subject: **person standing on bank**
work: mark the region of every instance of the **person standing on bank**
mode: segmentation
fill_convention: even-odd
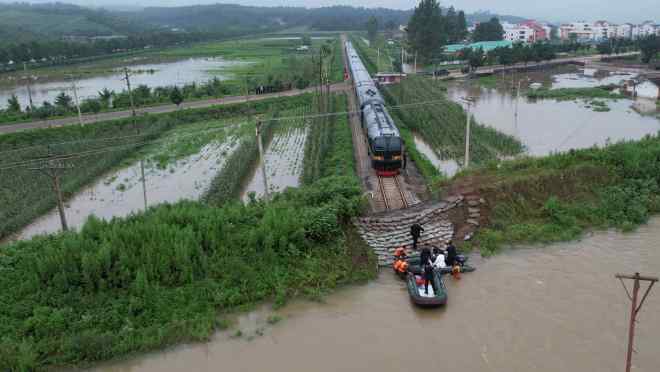
[[[421,235],[421,232],[425,232],[424,231],[423,227],[419,224],[415,223],[411,226],[410,231],[411,236],[412,234],[413,242],[413,249],[416,250],[417,248],[417,243]]]
[[[456,260],[457,253],[456,248],[451,240],[450,239],[447,243],[446,248],[446,253],[445,260],[446,266],[451,267],[453,267]]]

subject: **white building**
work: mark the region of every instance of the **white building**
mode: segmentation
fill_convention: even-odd
[[[616,26],[616,37],[619,38],[623,38],[628,39],[632,38],[632,31],[634,26],[630,23],[626,23]]]
[[[503,39],[513,42],[518,42],[533,43],[535,40],[535,30],[532,28],[526,26],[512,25],[509,24],[507,28],[503,26],[504,32]]]
[[[589,41],[594,39],[594,32],[591,24],[584,21],[580,21],[578,22],[573,22],[568,24],[564,24],[560,26],[560,38],[563,40],[568,40],[574,38],[578,41]]]
[[[653,35],[657,33],[657,27],[655,23],[651,21],[646,21],[641,24],[636,26],[632,30],[632,36],[634,39],[641,38],[648,36]]]
[[[617,26],[606,21],[596,21],[592,26],[592,40],[598,41],[608,39],[615,38],[617,33]]]

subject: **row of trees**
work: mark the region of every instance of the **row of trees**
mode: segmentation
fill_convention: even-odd
[[[60,63],[65,59],[80,58],[109,54],[114,52],[141,49],[147,47],[162,47],[182,43],[201,41],[213,38],[213,34],[195,33],[156,32],[133,35],[126,38],[106,39],[84,42],[69,42],[60,40],[56,41],[51,40],[35,41],[24,43],[0,43],[0,64],[7,64],[11,61],[16,63],[29,62],[33,60],[37,62]]]
[[[414,12],[408,23],[408,42],[411,48],[418,52],[418,57],[421,62],[428,62],[436,55],[440,53],[444,44],[460,41],[467,37],[467,25],[464,12],[462,11],[456,12],[452,6],[444,16],[437,0],[421,0]]]

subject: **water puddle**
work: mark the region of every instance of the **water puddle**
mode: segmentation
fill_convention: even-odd
[[[415,133],[413,135],[416,148],[420,152],[441,172],[448,177],[452,177],[460,170],[460,166],[456,160],[452,159],[448,159],[444,160],[439,157],[428,143],[425,142],[419,134]]]
[[[209,186],[214,177],[222,168],[226,159],[235,148],[236,141],[229,140],[222,144],[210,143],[203,147],[200,152],[174,162],[163,169],[145,161],[145,174],[148,206],[169,202],[171,203],[186,199],[194,200],[199,198]],[[69,227],[73,229],[79,229],[91,215],[108,220],[114,217],[121,217],[144,210],[144,202],[140,163],[138,162],[124,168],[110,173],[78,193],[66,203],[65,213]],[[59,214],[56,209],[34,221],[19,233],[14,239],[28,239],[36,235],[56,232],[61,229]]]
[[[652,115],[659,110],[646,105],[647,112],[643,115],[635,111],[633,107],[636,101],[625,99],[616,100],[600,99],[610,110],[606,112],[595,112],[590,99],[580,99],[573,101],[560,101],[549,99],[532,101],[525,98],[522,93],[517,103],[515,92],[505,87],[487,88],[468,83],[454,83],[449,86],[448,93],[449,98],[461,104],[461,97],[470,96],[477,98],[472,110],[477,121],[519,138],[527,148],[530,155],[547,155],[551,153],[589,147],[624,140],[636,140],[648,135],[656,134],[660,129],[660,121]],[[627,74],[612,74],[605,76],[590,77],[580,73],[567,73],[563,70],[558,74],[551,70],[541,73],[537,71],[521,77],[530,77],[532,82],[555,80],[552,87],[584,87],[602,85],[620,79]],[[509,79],[508,75],[499,79]],[[515,113],[517,109],[518,114],[517,119]]]
[[[308,132],[307,127],[290,127],[276,132],[270,144],[265,151],[265,170],[268,189],[270,193],[281,191],[288,187],[298,187],[300,182],[299,179],[302,172],[305,145]],[[253,173],[253,175],[241,196],[241,200],[248,201],[250,193],[254,192],[256,197],[262,197],[264,194],[265,186],[262,169],[263,163],[261,160]]]
[[[390,371],[423,370],[440,362],[446,371],[533,371],[537,372],[578,371],[618,372],[623,368],[630,301],[614,276],[615,272],[656,274],[660,272],[660,251],[655,246],[660,237],[660,218],[654,218],[636,233],[601,232],[577,242],[564,243],[542,248],[512,250],[489,259],[476,261],[477,271],[463,276],[459,281],[446,279],[450,301],[441,309],[419,309],[410,303],[404,284],[388,270],[382,271],[378,279],[366,285],[347,288],[325,298],[323,303],[296,301],[276,312],[284,320],[272,326],[263,326],[269,311],[260,309],[253,315],[247,315],[231,330],[217,333],[208,343],[179,346],[163,352],[156,352],[133,359],[104,364],[93,370],[100,372],[120,372],[217,371],[219,365],[224,370],[240,372],[257,371],[285,372],[296,371]],[[641,311],[636,335],[635,372],[654,372],[660,368],[660,355],[657,351],[660,334],[660,294],[654,288]]]
[[[146,85],[151,88],[194,83],[204,83],[214,77],[223,80],[231,78],[230,74],[222,72],[227,69],[245,63],[243,62],[225,60],[219,57],[211,58],[192,58],[175,62],[135,65],[128,68],[132,73],[131,82],[133,86]],[[123,71],[116,70],[112,73],[107,75],[80,79],[77,83],[79,99],[98,98],[98,92],[106,88],[111,91],[120,92],[127,88],[123,79]],[[34,105],[40,105],[45,101],[54,102],[55,97],[64,91],[73,98],[72,82],[63,80],[48,81],[47,78],[42,77],[33,83],[31,88]],[[13,85],[0,85],[0,109],[6,107],[8,98],[15,94],[23,106],[28,102],[27,91],[23,81],[17,81]]]

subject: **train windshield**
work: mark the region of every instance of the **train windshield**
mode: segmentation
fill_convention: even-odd
[[[391,136],[382,136],[374,139],[373,145],[373,150],[375,155],[385,156],[398,155],[402,152],[402,143],[400,137]]]

